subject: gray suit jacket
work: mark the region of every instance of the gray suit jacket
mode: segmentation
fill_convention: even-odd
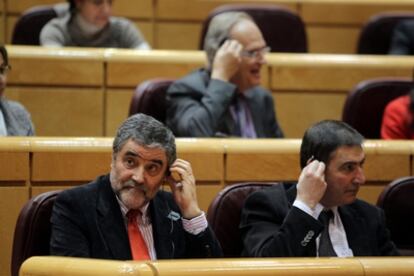
[[[34,136],[34,127],[29,113],[20,103],[13,101],[7,99],[3,97],[0,97],[0,108],[3,113],[6,125],[7,131],[7,136]]]
[[[218,80],[211,80],[209,72],[205,69],[200,69],[193,72],[187,76],[173,83],[167,91],[167,101],[168,105],[167,114],[167,124],[177,136],[186,137],[201,137],[230,136],[235,135],[235,123],[230,113],[229,108],[236,95],[237,88],[234,84]],[[269,92],[260,87],[255,87],[245,94],[248,105],[250,109],[257,137],[283,137],[283,133],[277,121],[275,112],[273,99]]]
[[[55,202],[51,218],[52,230],[50,247],[52,255],[83,257],[94,258],[128,260],[132,259],[126,227],[120,208],[110,184],[109,175],[105,175],[88,184],[61,192]],[[172,211],[179,214],[180,212],[170,193],[159,191],[155,198],[151,200],[149,208],[153,231],[153,236],[157,259],[216,257],[221,256],[221,249],[210,227],[198,235],[189,234],[183,229],[181,219],[171,215]]]
[[[243,255],[259,257],[301,257],[316,256],[316,239],[323,229],[323,224],[298,208],[291,206],[296,196],[296,185],[286,190],[283,185],[276,185],[254,193],[247,199],[241,215],[240,230],[244,245]],[[354,256],[391,256],[399,254],[394,244],[390,239],[389,231],[386,229],[384,215],[382,210],[363,201],[358,199],[351,204],[338,207],[342,222],[344,226],[349,246],[353,252]]]

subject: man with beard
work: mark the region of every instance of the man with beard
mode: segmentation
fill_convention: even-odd
[[[356,198],[359,188],[365,181],[363,167],[365,156],[362,144],[364,139],[357,131],[344,122],[328,120],[312,125],[304,134],[300,151],[300,162],[302,170],[299,179],[298,184],[286,189],[283,185],[279,185],[253,193],[246,201],[242,214],[240,228],[244,244],[244,255],[259,257],[288,257],[333,256],[345,257],[354,256],[387,256],[399,254],[394,244],[390,239],[389,232],[385,226],[383,211],[376,207]]]
[[[99,177],[91,183],[61,192],[55,202],[51,219],[52,231],[50,246],[51,255],[56,255],[108,259],[130,260],[217,257],[221,256],[221,249],[212,231],[208,226],[205,215],[200,209],[197,203],[195,181],[190,162],[176,158],[175,139],[171,131],[161,123],[151,117],[141,114],[137,114],[128,118],[120,127],[114,140],[110,174]],[[160,189],[163,182],[168,183],[172,193]]]
[[[214,17],[210,23],[204,42],[204,47],[208,60],[208,67],[197,70],[172,84],[167,91],[167,124],[177,136],[186,137],[215,137],[232,136],[250,138],[274,138],[283,137],[283,133],[277,121],[272,95],[260,86],[261,78],[261,67],[266,64],[265,55],[271,50],[267,46],[261,32],[250,16],[241,12],[225,12]]]

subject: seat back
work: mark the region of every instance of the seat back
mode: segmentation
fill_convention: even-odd
[[[357,52],[359,54],[370,54],[383,55],[388,53],[391,43],[394,28],[398,24],[400,20],[414,18],[414,12],[388,12],[375,15],[368,20],[361,30],[358,41]]]
[[[342,120],[350,125],[360,132],[365,138],[372,139],[377,139],[381,138],[380,132],[384,110],[387,104],[394,99],[409,92],[413,84],[411,80],[407,79],[387,78],[379,78],[360,82],[348,95],[343,109]]]
[[[209,13],[208,17],[204,20],[199,43],[199,50],[203,49],[204,40],[210,22],[215,15],[225,12],[234,11],[246,12],[248,14],[252,17],[261,31],[268,46],[270,46],[272,52],[295,52],[302,53],[308,51],[307,38],[304,24],[301,18],[296,14],[288,9],[277,5],[243,4],[231,4],[220,6]]]
[[[208,222],[220,243],[223,251],[224,257],[240,257],[243,248],[243,244],[241,238],[239,230],[239,226],[242,208],[247,197],[253,192],[279,183],[249,182],[247,182],[249,183],[241,183],[228,186],[218,193],[217,195],[211,203],[208,209],[207,216]]]
[[[386,186],[378,198],[377,205],[383,209],[385,214],[387,226],[391,234],[391,238],[395,243],[402,254],[413,256],[414,254],[414,199],[414,176],[398,178]]]
[[[34,256],[49,255],[49,247],[51,232],[51,228],[50,219],[54,202],[60,191],[50,191],[34,197],[25,204],[18,217],[15,228],[12,252],[11,271],[11,276],[18,276],[21,264],[29,257]]]
[[[40,33],[43,27],[47,22],[56,17],[61,16],[69,12],[69,8],[68,3],[62,3],[54,5],[41,5],[33,7],[25,11],[20,17],[15,24],[12,35],[12,44],[25,45],[40,45]]]
[[[166,119],[166,93],[168,88],[174,80],[168,79],[159,78],[155,79],[148,80],[138,85],[136,88],[130,103],[129,116],[138,113],[143,113],[149,115],[153,117],[161,122],[165,123]]]

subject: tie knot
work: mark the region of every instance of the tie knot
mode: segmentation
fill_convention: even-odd
[[[136,210],[130,209],[127,213],[126,215],[128,219],[128,220],[132,221],[130,220],[134,220],[138,217],[142,217],[140,216],[142,215],[140,210]]]
[[[332,219],[334,215],[333,211],[331,210],[324,210],[324,212],[323,210],[319,216],[319,219],[324,225],[329,224],[330,219]]]

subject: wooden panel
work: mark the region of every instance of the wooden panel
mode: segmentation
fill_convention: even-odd
[[[97,89],[88,89],[76,88],[68,89],[64,88],[14,87],[7,88],[7,96],[22,103],[28,110],[31,114],[35,129],[37,135],[44,136],[102,136],[104,123],[103,120],[103,90]]]
[[[18,17],[19,16],[15,16],[9,15],[6,20],[5,33],[6,42],[9,44],[11,44],[12,36],[15,24],[16,24]]]
[[[152,22],[144,21],[134,21],[135,26],[140,30],[143,35],[145,39],[150,45],[153,49],[154,47],[154,38],[153,31],[154,25]]]
[[[83,48],[66,48],[63,50],[59,48],[48,48],[32,46],[14,46],[9,48],[10,63],[13,69],[8,76],[9,84],[63,85],[76,85],[102,87],[103,83],[103,50],[81,49]]]
[[[132,18],[148,18],[146,19],[152,18],[154,13],[153,8],[153,3],[152,5],[153,0],[138,0],[140,1],[134,0],[135,1],[127,0],[115,0],[113,3],[113,14],[116,16],[120,16]]]
[[[128,116],[129,108],[134,89],[130,89],[111,89],[106,91],[105,95],[106,99],[105,100],[106,104],[105,113],[105,136],[113,137],[115,134],[117,129],[121,124]]]
[[[174,78],[178,78],[183,76],[195,69],[204,65],[205,60],[205,56],[203,52],[196,51],[192,52],[166,51],[152,51],[148,52],[128,50],[121,51],[116,51],[111,55],[107,54],[107,59],[108,63],[107,68],[107,83],[109,87],[124,87],[135,88],[137,84],[149,79],[161,77]]]
[[[365,169],[365,174],[367,179],[381,181],[391,181],[397,178],[406,176],[410,175],[410,153],[409,152],[402,154],[372,154],[367,155]]]
[[[359,27],[337,26],[331,26],[327,25],[323,26],[318,25],[314,26],[309,26],[305,29],[307,30],[309,53],[343,53],[354,54],[356,47],[359,35],[360,29]]]
[[[34,6],[39,5],[49,5],[64,2],[66,1],[58,0],[5,0],[7,4],[7,11],[10,13],[20,14],[21,13],[27,9]]]
[[[234,139],[226,143],[226,174],[225,183],[235,181],[239,182],[246,181],[274,181],[297,180],[300,173],[299,158],[299,140],[280,140],[272,139],[243,141]]]
[[[109,173],[110,169],[111,158],[110,147],[107,152],[33,152],[32,179],[32,185],[36,185],[36,182],[40,182],[44,181],[47,182],[60,181],[64,182],[75,181],[83,181],[88,182],[103,174]]]
[[[302,1],[301,8],[301,15],[306,23],[332,23],[355,24],[361,24],[367,21],[372,16],[378,13],[386,11],[414,11],[414,5],[410,4],[406,1],[407,4],[400,4],[405,1],[382,1],[382,4],[374,1],[366,1],[363,3],[365,1],[354,1],[350,2],[344,1]]]
[[[321,92],[312,92],[308,91],[300,92],[292,92],[278,91],[273,93],[275,100],[275,108],[278,120],[284,132],[286,138],[301,138],[308,127],[317,122],[324,119],[335,119],[340,120],[342,116],[342,111],[346,96],[345,92],[341,93],[331,92],[333,93]]]
[[[222,186],[218,184],[220,183],[215,183],[215,185],[205,185],[199,184],[201,183],[197,181],[197,198],[199,206],[206,214],[209,206],[212,201],[217,194],[222,188]]]
[[[168,22],[166,23],[158,23],[156,26],[156,31],[155,35],[157,48],[160,49],[168,49],[191,50],[197,50],[199,42],[201,31],[201,24],[193,23],[180,23]]]
[[[331,90],[335,91],[342,90],[349,90],[359,82],[371,78],[388,76],[391,77],[410,77],[412,72],[412,65],[414,62],[414,58],[410,57],[381,56],[347,55],[325,55],[277,54],[271,54],[268,59],[269,67],[271,67],[271,74],[270,79],[272,90]]]
[[[1,239],[0,256],[0,275],[10,275],[10,268],[11,260],[12,248],[14,233],[15,226],[18,215],[21,209],[25,203],[29,198],[29,187],[0,187],[0,235]]]
[[[202,20],[207,17],[210,11],[219,6],[225,4],[234,4],[236,1],[226,0],[195,0],[191,1],[185,0],[177,0],[173,1],[169,0],[157,0],[156,13],[157,19],[171,19],[194,20]],[[277,1],[279,0],[271,1],[261,1],[255,1],[254,4],[269,4],[269,2],[277,4],[282,5],[293,10],[297,10],[294,1]],[[246,3],[251,4],[252,2],[248,0],[238,0],[237,3]]]
[[[358,198],[359,198],[368,202],[374,205],[376,205],[377,200],[380,194],[384,188],[388,183],[381,183],[369,181],[369,182],[362,185],[358,193]]]
[[[11,150],[7,151],[0,150],[0,181],[19,181],[24,184],[25,182],[29,180],[30,169],[29,166],[29,152],[15,152]]]
[[[7,42],[5,34],[6,32],[6,20],[5,15],[4,13],[0,11],[0,42],[4,44],[8,43]]]
[[[190,162],[191,163],[194,175],[198,181],[209,181],[222,183],[224,174],[224,148],[221,143],[217,143],[214,139],[196,139],[198,140],[181,138],[182,139],[176,139],[177,149],[177,156]]]
[[[61,186],[57,185],[55,186],[35,186],[31,187],[31,197],[34,197],[40,194],[51,191],[63,190],[71,188],[73,186]],[[59,184],[61,183],[56,183]],[[86,182],[85,183],[86,185]]]

